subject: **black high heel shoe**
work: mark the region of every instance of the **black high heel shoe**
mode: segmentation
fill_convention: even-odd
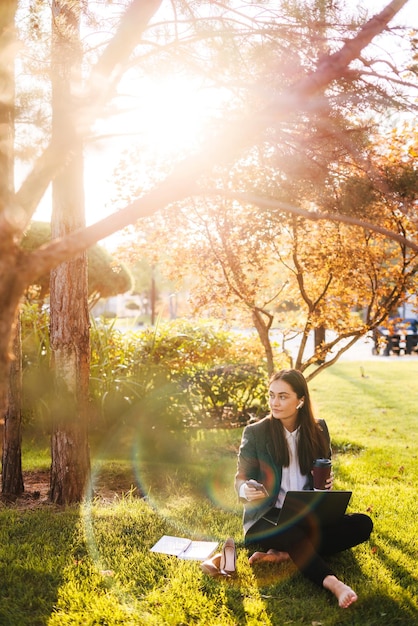
[[[228,538],[225,542],[223,547],[219,566],[221,574],[228,576],[234,576],[236,571],[236,554],[235,543],[233,538]]]

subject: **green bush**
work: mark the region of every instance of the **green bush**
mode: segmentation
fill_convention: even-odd
[[[239,425],[246,422],[250,419],[259,417],[267,412],[266,399],[267,392],[266,383],[266,370],[261,366],[244,363],[236,363],[227,365],[221,365],[207,369],[200,369],[190,376],[187,382],[187,395],[190,412],[201,425],[226,424]]]
[[[164,421],[171,426],[204,424],[210,426],[222,423],[236,423],[248,418],[251,410],[258,415],[263,409],[263,401],[266,396],[266,371],[261,350],[256,339],[225,330],[210,323],[193,324],[183,321],[160,323],[157,328],[147,328],[137,332],[121,333],[110,326],[95,329],[92,335],[92,395],[100,409],[101,420],[108,424],[122,419],[131,420],[131,416],[146,413],[148,419]]]
[[[49,422],[48,399],[51,389],[49,322],[49,312],[35,304],[28,304],[23,307],[21,318],[22,358],[22,409],[24,424],[35,425],[41,430],[49,430]]]
[[[171,430],[179,427],[203,425],[207,427],[237,425],[266,411],[266,370],[264,354],[256,336],[229,331],[214,322],[193,322],[181,320],[159,323],[157,327],[145,327],[141,330],[123,332],[117,329],[114,320],[98,324],[92,319],[91,337],[90,396],[91,404],[90,425],[93,430],[103,431],[116,426],[139,424],[149,429],[157,423]],[[48,430],[50,422],[49,400],[51,392],[50,351],[47,312],[28,305],[22,313],[22,333],[24,380],[24,414],[26,422]]]

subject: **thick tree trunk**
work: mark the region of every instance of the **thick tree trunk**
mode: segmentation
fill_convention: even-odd
[[[86,260],[85,255],[71,262],[60,265],[51,275],[51,312],[50,331],[52,355],[52,369],[55,379],[55,396],[52,408],[53,420],[53,429],[51,445],[52,462],[51,469],[51,500],[59,504],[77,502],[82,500],[89,475],[90,468],[88,438],[88,393],[89,371],[89,318],[87,302],[87,283]]]
[[[90,469],[88,434],[89,331],[87,268],[87,254],[85,253],[59,266],[51,272],[50,299],[50,335],[55,388],[55,400],[52,407],[53,417],[51,480],[51,500],[58,504],[78,502],[82,500]],[[84,226],[83,167],[82,144],[77,134],[77,122],[73,117],[73,88],[78,89],[77,79],[80,75],[79,24],[80,2],[74,2],[70,5],[64,0],[55,2],[53,14],[53,81],[53,140],[67,145],[68,139],[75,148],[65,170],[56,177],[53,183],[53,212],[51,228],[53,238],[64,236]]]
[[[13,353],[13,339],[15,331],[15,324],[17,317],[20,298],[24,290],[23,275],[19,270],[20,260],[20,255],[11,238],[0,233],[0,274],[1,278],[0,285],[0,398],[0,418],[3,419],[7,410],[9,394],[11,356]]]
[[[5,224],[1,234],[0,247],[1,252],[0,273],[2,284],[0,299],[2,310],[2,318],[0,322],[0,377],[2,389],[0,391],[0,411],[4,409],[4,420],[2,462],[2,493],[17,496],[24,492],[21,456],[21,359],[20,324],[12,325],[17,316],[17,310],[19,299],[19,281],[22,276],[16,277],[13,273],[19,270],[19,261],[20,255],[14,239],[13,228],[17,225],[13,222],[18,216],[13,213],[14,177],[14,102],[15,96],[14,73],[14,51],[15,43],[14,18],[17,5],[17,0],[5,0],[2,4],[0,14],[0,49],[1,53],[0,82],[2,89],[0,105],[0,205],[9,218],[8,229]],[[9,343],[14,331],[13,351]],[[12,362],[9,368],[9,356],[12,352]]]
[[[13,351],[14,355],[11,363],[8,405],[5,415],[2,457],[2,494],[17,496],[21,495],[24,490],[21,456],[21,392],[22,388],[21,343],[20,320],[16,323]]]

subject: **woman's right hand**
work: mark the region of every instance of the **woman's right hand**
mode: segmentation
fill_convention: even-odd
[[[245,483],[244,488],[244,494],[245,498],[249,501],[253,501],[262,499],[266,498],[268,494],[263,484],[250,480]]]

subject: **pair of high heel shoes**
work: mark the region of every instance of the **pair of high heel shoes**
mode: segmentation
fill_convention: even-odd
[[[203,572],[212,577],[220,576],[229,577],[233,577],[236,572],[236,552],[234,538],[228,538],[223,545],[222,552],[216,554],[209,559],[201,563],[201,568]]]

